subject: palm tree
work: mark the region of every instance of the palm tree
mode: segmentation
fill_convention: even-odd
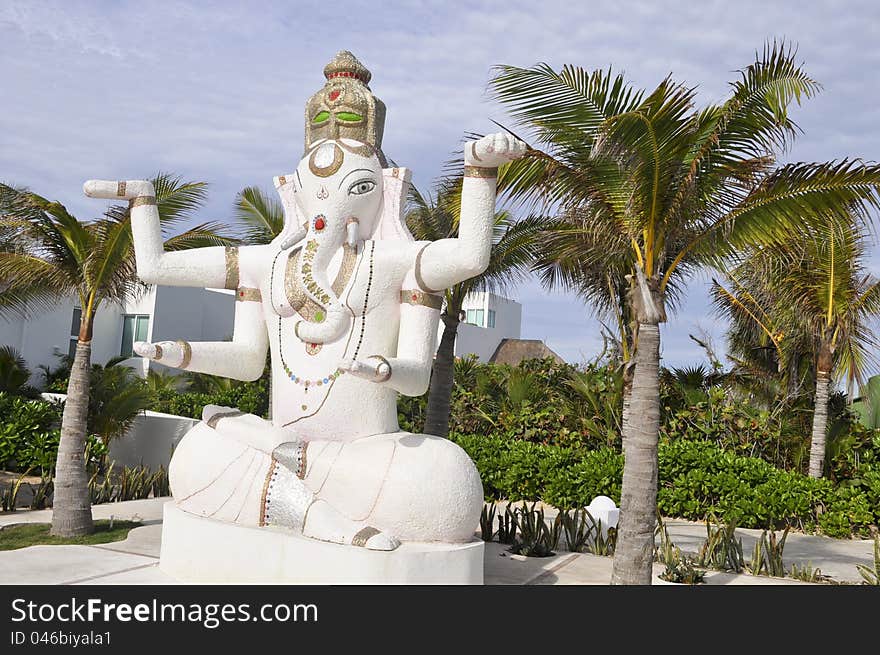
[[[668,289],[675,274],[683,280],[699,265],[719,265],[731,254],[754,243],[783,243],[792,232],[808,229],[828,220],[850,221],[844,210],[851,206],[860,217],[879,205],[880,166],[847,160],[825,163],[796,163],[776,168],[775,157],[787,148],[798,128],[788,115],[789,105],[816,94],[820,86],[803,72],[791,48],[769,43],[731,86],[731,95],[725,102],[694,110],[695,91],[665,78],[650,94],[633,89],[620,74],[565,65],[559,73],[544,63],[528,69],[499,66],[491,83],[496,97],[534,137],[536,145],[500,172],[499,182],[512,200],[563,209],[579,208],[604,227],[609,239],[628,242],[634,263],[628,302],[637,328],[630,410],[624,436],[625,465],[621,498],[621,515],[612,579],[613,584],[650,584],[656,507],[659,416],[659,324],[666,321]],[[605,260],[600,249],[581,255],[582,268],[604,268]]]
[[[275,198],[268,195],[258,186],[245,187],[236,197],[234,212],[235,219],[243,228],[242,242],[249,244],[256,245],[269,243],[282,232],[284,224],[284,213],[280,202]]]
[[[716,303],[738,316],[748,315],[771,338],[777,350],[782,367],[808,353],[815,382],[814,408],[809,466],[809,476],[817,478],[823,476],[831,385],[834,380],[845,382],[850,399],[856,384],[863,386],[866,380],[866,368],[872,361],[871,351],[880,345],[870,324],[880,313],[880,281],[868,274],[865,268],[866,236],[853,220],[851,225],[838,226],[831,224],[817,234],[795,236],[786,244],[750,252],[730,274],[738,282],[733,292],[716,283],[715,291]]]
[[[481,275],[462,282],[445,291],[444,309],[440,315],[444,328],[434,361],[427,405],[424,432],[443,437],[448,435],[450,406],[454,375],[454,350],[459,325],[462,319],[462,306],[468,294],[481,291],[498,291],[510,288],[525,277],[534,260],[538,244],[538,237],[547,223],[536,216],[515,222],[507,212],[499,212],[495,215],[493,243],[489,266]],[[460,174],[445,178],[437,185],[434,198],[425,198],[415,187],[411,188],[406,220],[408,227],[418,240],[435,240],[443,238],[453,238],[457,235],[462,179]]]
[[[80,222],[59,202],[52,202],[36,194],[0,184],[0,225],[10,236],[11,246],[0,251],[0,311],[30,316],[51,308],[61,299],[74,296],[81,307],[81,320],[62,418],[61,437],[56,464],[54,506],[51,534],[72,536],[90,533],[93,527],[85,466],[83,457],[89,406],[89,378],[92,333],[96,314],[104,303],[121,302],[142,290],[143,286],[137,279],[128,208],[119,205],[109,208],[102,219]],[[160,173],[154,180],[160,218],[165,231],[186,218],[205,200],[206,183],[184,182],[178,177]],[[168,239],[164,248],[171,250],[230,243],[218,236],[219,224],[204,223]]]

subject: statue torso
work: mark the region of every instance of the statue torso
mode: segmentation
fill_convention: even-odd
[[[392,389],[339,371],[338,364],[343,359],[364,359],[371,355],[396,356],[400,317],[400,294],[404,281],[411,270],[420,245],[410,242],[367,241],[360,246],[357,253],[348,255],[340,248],[327,270],[342,303],[352,315],[349,327],[338,340],[318,345],[304,343],[294,333],[294,325],[303,319],[314,320],[315,304],[295,298],[292,304],[299,307],[293,316],[280,317],[271,303],[273,285],[278,283],[277,267],[287,264],[287,256],[275,247],[260,247],[261,253],[253,259],[261,293],[263,314],[270,344],[272,379],[272,420],[275,425],[297,432],[302,438],[347,441],[364,436],[397,431],[397,393]]]

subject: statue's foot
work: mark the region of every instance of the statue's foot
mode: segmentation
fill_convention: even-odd
[[[303,529],[303,535],[314,539],[336,543],[364,547],[368,549],[386,551],[395,550],[401,543],[394,536],[360,522],[350,520],[341,514],[327,502],[321,499],[316,499],[309,507]]]

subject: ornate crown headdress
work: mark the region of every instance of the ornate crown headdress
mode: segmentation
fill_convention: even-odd
[[[314,143],[322,139],[350,138],[369,145],[375,150],[383,166],[387,164],[381,148],[386,109],[384,103],[373,95],[368,86],[372,74],[351,52],[342,50],[323,68],[326,81],[324,87],[312,96],[306,104],[305,119],[305,148],[307,153]]]

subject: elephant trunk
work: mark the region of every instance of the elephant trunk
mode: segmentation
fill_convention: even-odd
[[[322,308],[314,313],[311,320],[298,321],[294,331],[300,340],[307,343],[324,343],[333,341],[341,337],[350,324],[350,314],[342,304],[332,287],[327,276],[327,269],[333,254],[339,247],[331,248],[333,244],[319,243],[318,239],[310,238],[304,247],[299,271],[300,285]]]

